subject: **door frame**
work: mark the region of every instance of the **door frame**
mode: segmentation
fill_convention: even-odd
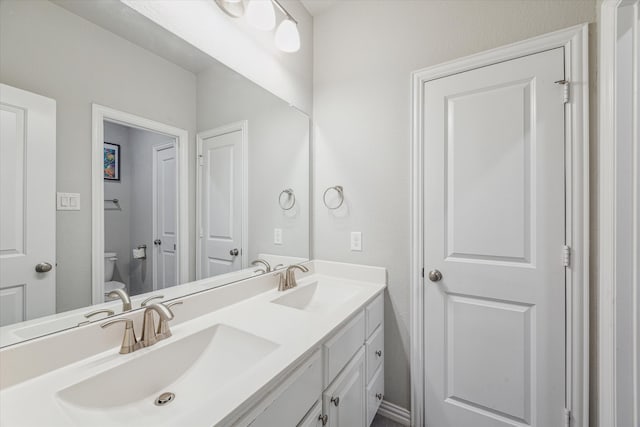
[[[570,82],[570,101],[565,104],[565,141],[566,241],[571,249],[571,266],[566,269],[567,332],[566,353],[566,405],[570,413],[572,426],[587,427],[589,414],[589,118],[588,25],[585,23],[413,72],[411,76],[412,109],[411,162],[410,278],[410,338],[411,396],[411,425],[424,425],[425,416],[424,397],[424,288],[423,267],[424,251],[423,140],[424,130],[423,111],[425,82],[455,74],[560,47],[564,47],[566,79]]]
[[[104,303],[104,192],[103,161],[104,125],[105,121],[162,134],[175,138],[178,158],[177,168],[178,186],[178,209],[177,213],[179,234],[177,246],[178,256],[178,279],[181,284],[189,281],[189,262],[188,258],[189,248],[188,177],[189,172],[188,161],[188,134],[186,130],[104,106],[92,103],[92,158],[91,165],[92,199],[91,207],[92,229],[92,304]]]
[[[601,6],[599,83],[599,170],[598,309],[598,421],[600,426],[616,426],[619,412],[632,410],[633,424],[640,422],[640,412],[628,407],[630,401],[637,402],[640,395],[640,372],[628,366],[618,366],[618,354],[626,352],[638,358],[640,353],[640,328],[631,325],[638,325],[640,310],[638,293],[633,291],[633,286],[624,286],[625,282],[620,276],[632,277],[634,281],[639,281],[640,271],[638,265],[617,254],[626,252],[629,248],[617,240],[620,232],[635,233],[631,238],[635,253],[630,259],[636,259],[640,250],[640,221],[637,215],[640,204],[640,187],[632,184],[640,175],[640,165],[637,155],[628,171],[617,167],[620,149],[625,143],[618,136],[619,117],[617,104],[618,68],[617,52],[621,47],[618,41],[618,18],[621,7],[634,7],[637,14],[640,7],[639,0],[604,0]],[[630,123],[623,123],[635,129],[635,138],[631,137],[631,151],[640,152],[638,112],[640,105],[638,97],[638,82],[640,70],[640,60],[636,57],[632,70],[636,95],[631,101],[636,111],[630,115]],[[617,300],[633,301],[627,309],[633,320],[627,325],[617,323]],[[622,201],[616,196],[620,191],[632,195],[630,203],[635,204],[636,214],[629,218],[619,217],[619,213],[629,201]],[[623,389],[617,382],[618,371],[630,369],[632,396],[628,398],[628,386]],[[634,36],[630,50],[637,52],[640,47],[638,23],[634,21]],[[618,400],[619,395],[625,395],[623,402]]]
[[[248,267],[248,229],[249,218],[248,205],[248,180],[249,176],[248,157],[248,120],[242,120],[197,133],[196,137],[197,147],[197,165],[196,188],[196,255],[196,280],[202,279],[201,270],[201,258],[202,218],[201,211],[202,187],[201,183],[202,175],[202,169],[200,163],[200,159],[202,155],[202,148],[203,140],[209,138],[218,136],[237,131],[242,132],[242,140],[241,144],[243,152],[242,161],[242,170],[241,172],[243,180],[242,191],[242,220],[241,228],[242,232],[241,245],[241,264],[243,269]]]
[[[176,144],[176,141],[172,142],[151,147],[152,159],[152,223],[154,240],[158,238],[157,234],[158,224],[158,210],[157,206],[158,202],[157,166],[157,156],[160,151],[171,148],[176,148],[176,155],[178,155]],[[158,252],[155,244],[152,251],[153,273],[152,271],[153,285],[153,291],[157,290],[157,282]],[[178,231],[178,241],[180,237],[180,231]],[[179,206],[176,206],[176,213],[179,214],[177,211]],[[176,187],[178,187],[178,182],[176,182]],[[179,280],[179,274],[177,270],[178,276]],[[178,251],[178,257],[180,254]],[[177,261],[179,262],[179,257]]]

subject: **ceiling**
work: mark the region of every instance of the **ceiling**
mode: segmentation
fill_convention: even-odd
[[[337,0],[300,0],[312,16],[317,16],[325,11],[334,5],[339,1]]]

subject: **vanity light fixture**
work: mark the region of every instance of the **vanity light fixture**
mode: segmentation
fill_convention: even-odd
[[[247,6],[246,14],[248,23],[252,26],[263,31],[271,31],[275,26],[275,11],[272,2],[269,0],[249,0]]]
[[[220,7],[221,10],[231,17],[238,18],[244,15],[245,11],[244,4],[242,0],[215,0],[216,4]]]
[[[297,26],[297,22],[277,0],[272,0],[273,2],[286,17],[279,25],[275,35],[275,44],[282,51],[291,53],[296,52],[300,49],[300,37]]]
[[[277,48],[282,51],[290,53],[297,52],[300,48],[300,35],[298,29],[298,23],[293,17],[282,5],[278,0],[247,0],[246,13],[247,20],[250,25],[260,30],[267,31],[273,30],[275,26],[276,20],[274,5],[286,16],[279,25],[276,31],[274,40]],[[215,0],[216,4],[228,15],[234,18],[239,18],[245,14],[244,0]]]

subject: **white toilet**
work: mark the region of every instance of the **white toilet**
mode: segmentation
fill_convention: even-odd
[[[116,252],[104,252],[104,287],[105,301],[110,301],[117,298],[112,298],[105,296],[110,292],[116,289],[126,289],[126,285],[121,282],[112,280],[116,261],[118,260]]]

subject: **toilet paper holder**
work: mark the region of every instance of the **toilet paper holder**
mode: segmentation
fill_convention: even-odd
[[[146,244],[141,244],[143,245],[138,245],[136,249],[133,249],[133,258],[136,259],[145,259],[147,258],[146,251],[147,247]]]

